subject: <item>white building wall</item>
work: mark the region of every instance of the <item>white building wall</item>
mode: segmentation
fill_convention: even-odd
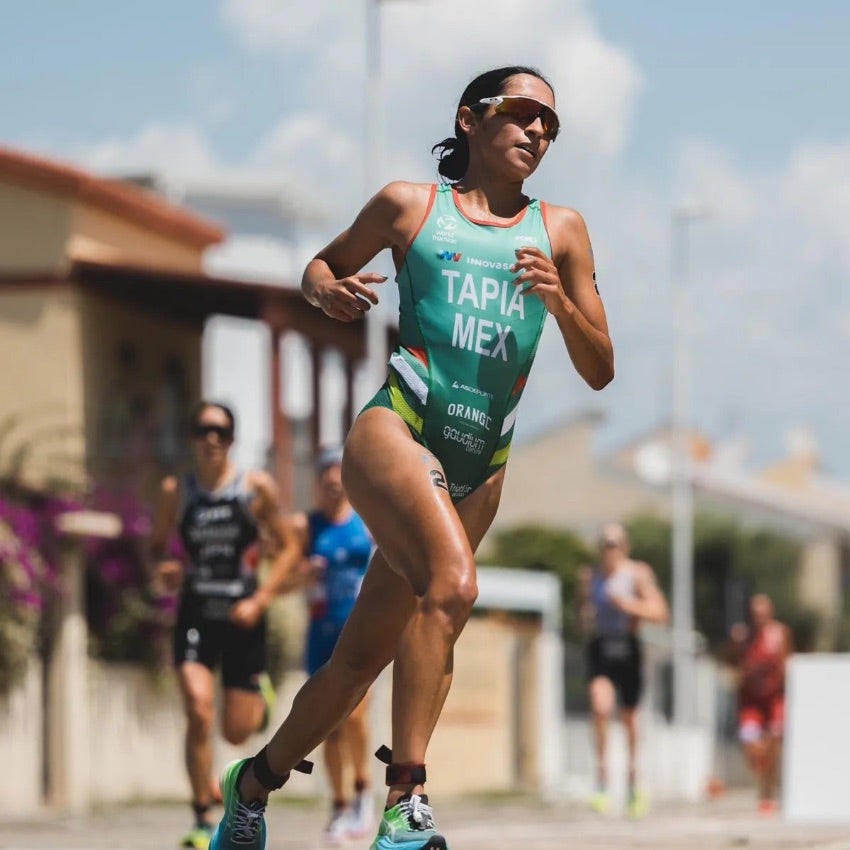
[[[12,816],[26,816],[38,811],[41,802],[42,746],[41,666],[33,660],[22,686],[0,700],[0,751],[4,767],[0,774],[0,818]]]

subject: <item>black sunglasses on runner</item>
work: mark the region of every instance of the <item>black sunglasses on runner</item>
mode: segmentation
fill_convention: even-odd
[[[486,109],[487,106],[492,105],[495,113],[505,115],[524,126],[531,124],[539,117],[544,131],[543,136],[550,141],[555,141],[559,132],[559,120],[557,115],[551,107],[527,96],[499,95],[480,99],[472,108]]]
[[[216,435],[222,442],[227,442],[233,439],[233,431],[230,427],[211,424],[198,423],[193,426],[191,430],[192,436],[196,438],[205,438],[212,434]]]

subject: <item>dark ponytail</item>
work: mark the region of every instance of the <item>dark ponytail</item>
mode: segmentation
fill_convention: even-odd
[[[524,66],[507,66],[482,73],[469,83],[460,98],[456,112],[463,106],[474,107],[482,98],[501,94],[506,80],[516,75],[525,74],[537,77],[552,88],[551,84],[538,69]],[[456,117],[454,125],[454,136],[446,138],[432,147],[432,153],[438,156],[438,173],[449,182],[453,183],[462,179],[469,167],[469,149],[468,140]]]
[[[438,173],[449,182],[457,182],[463,177],[467,170],[469,163],[469,148],[466,134],[461,130],[456,120],[455,125],[455,136],[446,138],[432,148],[432,154],[439,152]]]

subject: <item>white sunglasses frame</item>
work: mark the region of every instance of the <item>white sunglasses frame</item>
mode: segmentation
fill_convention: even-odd
[[[501,104],[507,99],[521,99],[531,101],[540,105],[541,112],[545,109],[549,110],[554,115],[557,127],[554,135],[545,135],[548,141],[553,142],[555,141],[560,132],[560,120],[554,108],[532,97],[525,95],[516,94],[514,95],[499,95],[482,98],[473,106],[486,106],[490,105],[497,106]],[[541,117],[539,112],[537,117]]]

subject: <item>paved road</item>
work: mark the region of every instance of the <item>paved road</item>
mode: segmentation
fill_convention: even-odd
[[[574,805],[547,806],[534,801],[510,800],[466,801],[437,807],[438,822],[454,850],[653,850],[729,850],[734,847],[755,850],[850,850],[850,812],[846,825],[809,825],[784,822],[782,817],[762,818],[754,814],[751,795],[736,794],[707,804],[657,807],[645,820],[634,822],[616,816],[600,818]],[[36,822],[0,822],[0,849],[10,850],[171,850],[186,824],[187,812],[182,806],[163,804],[104,809],[84,818],[46,818]],[[269,850],[318,850],[323,846],[319,836],[325,811],[312,802],[277,802],[269,808]],[[368,841],[348,842],[342,850],[366,849]]]

